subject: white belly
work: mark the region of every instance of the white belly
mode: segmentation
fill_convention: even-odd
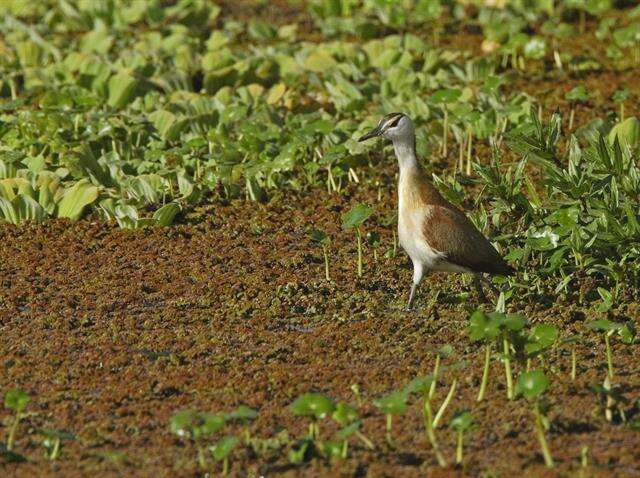
[[[419,263],[426,269],[435,270],[444,257],[444,254],[431,248],[426,242],[422,233],[423,222],[425,218],[425,211],[415,211],[408,213],[400,209],[399,213],[398,230],[399,243],[409,256],[414,264]]]
[[[466,268],[451,263],[446,260],[446,253],[442,251],[438,251],[430,247],[422,234],[424,221],[428,214],[427,208],[415,210],[410,212],[399,210],[398,219],[398,234],[399,242],[402,247],[407,253],[415,266],[421,266],[421,269],[442,272],[467,272]]]

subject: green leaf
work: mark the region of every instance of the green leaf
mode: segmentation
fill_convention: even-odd
[[[406,402],[408,397],[408,393],[405,389],[401,391],[393,392],[379,399],[374,400],[374,404],[383,414],[399,414],[403,413],[407,410],[407,406]]]
[[[635,323],[629,321],[619,329],[618,333],[622,342],[629,345],[634,343],[637,333]]]
[[[342,223],[343,228],[348,230],[353,228],[358,227],[364,223],[373,213],[373,209],[361,203],[359,203],[346,213],[342,217],[343,225]]]
[[[27,393],[21,389],[14,388],[6,392],[4,399],[4,403],[5,407],[11,409],[17,414],[19,414],[23,412],[29,400]]]
[[[587,101],[589,97],[586,88],[582,85],[578,85],[565,94],[565,100],[572,102],[576,102],[580,101],[582,102]]]
[[[531,332],[525,345],[525,352],[528,354],[536,353],[553,345],[557,339],[559,332],[556,326],[548,324],[539,324],[534,327]]]
[[[361,428],[363,423],[362,420],[357,420],[339,430],[336,434],[336,438],[340,440],[345,440],[354,433]]]
[[[210,450],[215,461],[221,461],[228,457],[232,450],[236,447],[240,440],[235,436],[226,436],[221,439],[213,446],[209,447]]]
[[[204,435],[214,434],[223,428],[226,422],[225,416],[196,411],[197,410],[182,410],[173,415],[170,422],[170,430],[175,434],[183,438],[197,438]]]
[[[236,410],[228,414],[228,418],[234,420],[247,421],[255,419],[258,415],[257,411],[245,405],[240,405]]]
[[[516,394],[524,396],[528,401],[539,397],[546,391],[550,384],[549,380],[543,372],[538,370],[521,373],[518,379],[515,390]]]
[[[405,392],[408,394],[413,393],[425,394],[429,392],[432,385],[433,379],[433,375],[426,375],[422,376],[415,377],[405,388]]]
[[[634,117],[630,117],[614,126],[609,133],[608,138],[609,143],[613,144],[616,136],[621,145],[627,145],[632,148],[636,146],[640,141],[640,120]]]
[[[483,312],[479,310],[477,310],[472,313],[468,330],[471,341],[490,340],[496,338],[499,334],[500,330],[500,326],[499,322],[489,317]]]
[[[8,200],[3,197],[0,197],[0,217],[13,224],[19,224],[26,220],[33,220],[40,223],[43,220],[45,213],[40,204],[29,196],[22,194],[17,194],[12,200]]]
[[[317,229],[313,229],[310,235],[313,240],[317,242],[324,243],[328,241],[328,236],[322,231]]]
[[[466,410],[463,410],[456,413],[452,418],[450,422],[450,426],[455,429],[459,431],[464,431],[470,428],[473,424],[473,417],[470,411]]]
[[[322,443],[322,450],[324,455],[329,459],[334,458],[340,457],[342,452],[343,446],[341,442],[329,441]]]
[[[508,314],[501,316],[498,320],[499,325],[513,332],[519,331],[523,329],[525,325],[525,319],[521,315],[517,314]],[[490,318],[492,315],[490,313]]]
[[[462,91],[458,89],[440,89],[433,93],[430,99],[431,102],[437,104],[443,104],[452,103],[459,99],[462,94]]]
[[[303,65],[306,69],[316,73],[323,73],[337,65],[337,63],[332,57],[325,49],[321,48],[317,48],[310,53],[304,60]]]
[[[607,319],[597,319],[587,323],[585,326],[588,329],[595,331],[603,332],[607,332],[620,329],[623,325],[614,322]]]
[[[176,215],[180,212],[181,208],[179,204],[175,202],[171,202],[166,204],[153,213],[152,219],[153,218],[157,226],[165,227],[170,226],[173,222]]]
[[[289,453],[289,459],[291,463],[298,464],[304,461],[307,454],[308,449],[312,442],[308,439],[304,439],[306,440],[302,440],[298,448],[292,448]]]
[[[329,398],[323,395],[315,393],[305,393],[296,399],[290,406],[292,412],[296,415],[309,417],[313,417],[317,419],[321,419],[332,413],[335,408],[333,401]]]
[[[339,402],[336,408],[332,415],[332,419],[344,426],[358,419],[359,415],[357,409],[350,405],[343,402]]]
[[[99,194],[99,189],[91,184],[88,179],[83,179],[74,184],[71,188],[66,189],[63,194],[62,198],[58,204],[58,209],[57,216],[68,218],[75,220],[79,219],[85,207],[95,202]]]
[[[163,110],[158,110],[153,112],[149,115],[149,119],[165,141],[174,141],[178,139],[181,133],[188,125],[188,120],[180,117],[169,111]]]
[[[117,109],[122,108],[128,104],[133,98],[138,83],[137,79],[126,72],[121,72],[114,75],[109,79],[108,86],[108,105]]]

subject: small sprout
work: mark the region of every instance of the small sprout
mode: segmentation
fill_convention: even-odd
[[[377,248],[379,247],[380,243],[380,237],[378,233],[370,231],[366,234],[366,238],[367,244],[373,248],[374,257],[374,261],[378,262],[377,261],[378,258],[377,253]]]
[[[570,102],[571,106],[569,125],[569,130],[573,129],[574,118],[575,114],[575,106],[577,103],[584,102],[588,101],[589,97],[586,88],[582,85],[580,85],[575,87],[571,90],[565,95],[565,99]]]
[[[398,415],[406,412],[407,408],[406,402],[408,397],[407,390],[394,392],[374,401],[374,405],[383,413],[386,415],[386,438],[387,442],[391,447],[395,446],[391,436],[392,424],[393,415]]]
[[[527,357],[527,370],[529,367],[529,362],[532,357],[538,356],[542,358],[544,354],[557,340],[559,333],[558,328],[549,324],[537,324],[531,331],[527,337],[524,346],[524,350]]]
[[[431,103],[441,105],[443,113],[443,126],[442,149],[442,156],[446,157],[448,153],[447,145],[448,137],[448,110],[447,105],[456,102],[462,95],[462,91],[458,89],[440,89],[433,93],[430,99]]]
[[[567,338],[562,341],[563,344],[571,344],[571,351],[570,349],[571,361],[570,374],[571,380],[575,380],[577,372],[577,363],[576,344],[579,340],[578,336],[574,335]]]
[[[471,412],[467,410],[463,410],[456,413],[450,421],[450,426],[456,430],[457,437],[456,456],[456,463],[461,464],[463,460],[463,440],[464,432],[471,428],[473,424],[473,418]]]
[[[352,383],[354,384],[351,384],[350,388],[354,395],[356,399],[359,408],[363,406],[363,401],[361,393],[360,386],[356,383]]]
[[[426,436],[432,447],[438,463],[442,467],[448,466],[440,450],[439,444],[435,432],[433,414],[431,406],[431,400],[430,393],[434,379],[431,375],[417,377],[409,383],[405,389],[405,394],[416,393],[423,396],[423,419]]]
[[[290,406],[290,408],[294,415],[306,417],[310,420],[309,427],[309,439],[313,441],[319,439],[319,428],[318,421],[332,414],[335,409],[335,405],[331,399],[323,395],[315,393],[305,393],[297,398]]]
[[[541,413],[541,399],[544,393],[548,388],[550,384],[549,380],[543,372],[537,370],[520,374],[516,387],[516,394],[521,395],[530,402],[533,402],[533,410],[535,418],[535,429],[544,459],[546,466],[550,468],[554,467],[554,462],[549,449],[545,434],[546,424],[549,420]]]
[[[306,439],[301,440],[297,449],[295,448],[291,449],[289,453],[289,461],[294,464],[299,464],[305,461],[306,458],[310,449],[310,445],[314,442],[308,438],[304,438]]]
[[[4,400],[5,407],[13,411],[15,415],[10,428],[5,449],[10,452],[13,448],[16,433],[19,423],[25,416],[24,411],[29,400],[29,398],[26,392],[20,389],[15,388],[6,392]]]
[[[482,380],[478,396],[476,401],[483,401],[488,380],[489,364],[491,353],[492,340],[498,340],[502,341],[503,357],[507,387],[507,396],[510,400],[514,398],[513,381],[511,367],[511,340],[513,335],[519,332],[524,328],[525,322],[520,315],[497,312],[487,314],[477,309],[470,317],[469,334],[472,341],[485,341],[485,361]]]
[[[440,407],[433,421],[433,427],[434,429],[438,427],[439,423],[443,416],[455,393],[456,388],[457,384],[457,379],[454,379],[452,383],[448,393]]]
[[[626,422],[626,414],[624,409],[624,405],[628,404],[629,400],[622,394],[620,388],[612,386],[610,377],[607,375],[605,378],[602,386],[591,386],[592,390],[599,395],[604,403],[604,411],[605,419],[609,422],[613,422],[614,412],[617,411],[620,419],[622,422]]]
[[[206,469],[206,460],[202,440],[205,436],[214,434],[221,430],[226,424],[226,417],[223,415],[219,415],[193,410],[182,410],[173,415],[170,422],[170,430],[180,438],[193,441],[197,449],[197,461],[201,469]]]
[[[315,241],[321,244],[324,259],[325,271],[325,279],[330,282],[329,261],[328,252],[330,241],[329,237],[322,231],[317,229],[313,229],[311,233],[311,238]]]
[[[42,429],[37,432],[43,437],[42,443],[45,450],[45,457],[52,461],[56,460],[59,456],[63,439],[64,440],[74,440],[75,436],[72,434],[65,431],[46,429]]]
[[[373,444],[360,430],[362,423],[356,408],[348,404],[341,402],[336,407],[331,418],[343,427],[337,434],[338,439],[342,440],[342,458],[346,458],[348,450],[348,442],[347,440],[350,435],[355,434],[370,450],[375,448]]]
[[[248,446],[251,441],[251,434],[249,428],[248,423],[256,418],[258,414],[255,410],[245,405],[240,405],[236,410],[232,412],[227,415],[227,419],[241,422],[245,427],[243,433],[245,442]]]
[[[625,325],[614,322],[607,319],[597,319],[586,324],[587,328],[594,331],[599,332],[603,334],[605,344],[608,373],[610,379],[613,379],[614,374],[613,361],[610,342],[610,338],[617,330],[623,339],[628,338],[631,329],[628,328],[623,332]]]
[[[222,473],[226,476],[229,470],[229,456],[232,450],[235,448],[239,441],[238,437],[232,436],[225,436],[219,440],[216,444],[209,447],[209,449],[212,455],[214,460],[218,462],[223,461],[223,469]]]
[[[333,460],[337,458],[346,458],[346,454],[344,446],[345,442],[327,441],[323,442],[321,447],[323,453],[328,459]]]
[[[362,257],[362,235],[360,227],[373,213],[373,209],[363,204],[360,203],[355,206],[342,217],[343,221],[342,227],[346,230],[355,229],[357,238],[358,257],[357,270],[358,277],[362,277],[363,270]]]
[[[620,121],[625,121],[625,102],[630,98],[631,94],[630,90],[626,88],[622,88],[624,89],[619,89],[614,92],[612,96],[613,101],[619,104],[619,117]]]

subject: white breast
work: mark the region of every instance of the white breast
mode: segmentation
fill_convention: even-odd
[[[400,194],[399,199],[398,228],[398,236],[400,244],[410,257],[414,264],[418,263],[428,269],[434,269],[442,261],[444,254],[431,248],[425,240],[422,231],[424,221],[428,218],[429,212],[428,206],[418,206],[414,204],[409,204],[407,198]],[[406,190],[401,183],[403,179],[401,174],[399,191]]]
[[[465,268],[446,261],[446,251],[438,251],[429,246],[423,235],[423,229],[424,223],[430,216],[430,206],[411,204],[407,197],[403,197],[404,195],[400,193],[399,198],[398,229],[398,236],[400,244],[410,257],[415,267],[417,265],[421,266],[421,269],[444,272],[467,272]],[[403,191],[402,184],[398,190]],[[400,180],[402,183],[402,174]]]

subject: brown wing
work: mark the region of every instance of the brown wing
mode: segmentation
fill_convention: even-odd
[[[423,225],[423,235],[430,247],[446,255],[447,261],[474,271],[502,275],[510,275],[514,270],[500,257],[498,253],[488,240],[482,235],[462,212],[451,207],[450,208],[432,204],[429,208],[429,213]]]

